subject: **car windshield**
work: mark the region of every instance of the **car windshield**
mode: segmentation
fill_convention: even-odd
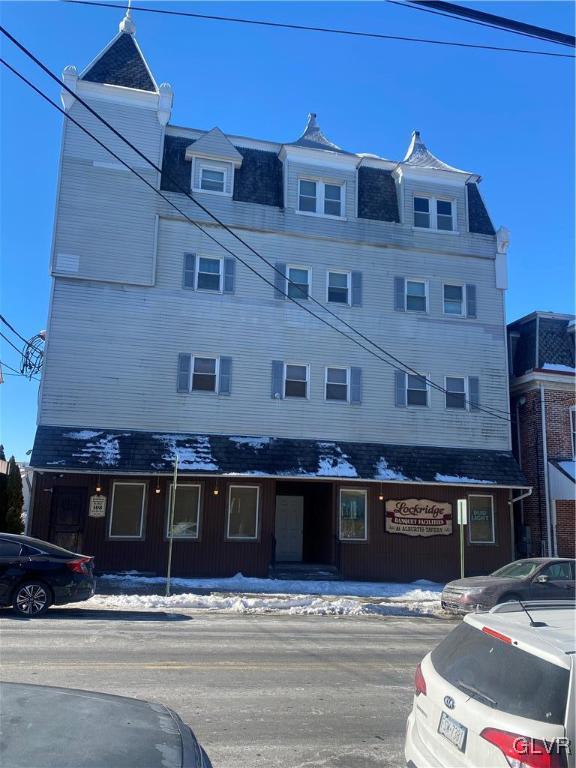
[[[497,570],[491,574],[492,576],[512,578],[523,578],[531,576],[536,570],[539,564],[532,561],[520,560],[509,564]]]

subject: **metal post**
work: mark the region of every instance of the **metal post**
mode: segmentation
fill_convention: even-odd
[[[464,555],[464,526],[461,521],[459,528],[460,528],[460,578],[465,578]]]
[[[457,513],[460,536],[460,578],[465,578],[465,565],[464,561],[465,557],[465,539],[464,532],[467,521],[467,499],[458,499],[457,504]]]
[[[176,453],[174,460],[174,471],[172,491],[170,498],[169,511],[169,518],[168,535],[169,541],[168,558],[166,582],[166,597],[170,596],[171,564],[172,564],[173,530],[174,514],[176,494],[177,485],[178,463],[178,456]]]

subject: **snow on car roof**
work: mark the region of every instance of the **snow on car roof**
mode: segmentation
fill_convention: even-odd
[[[552,663],[569,669],[571,664],[570,657],[576,650],[576,604],[565,603],[562,607],[552,604],[524,602],[524,604],[535,622],[542,623],[546,626],[531,626],[530,618],[520,605],[503,610],[503,606],[497,606],[497,612],[477,613],[468,614],[464,620],[481,630],[486,627],[510,638],[515,646],[546,659]]]

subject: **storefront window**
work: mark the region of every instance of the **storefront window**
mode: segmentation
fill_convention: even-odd
[[[174,538],[198,538],[199,534],[199,521],[200,489],[200,485],[178,485],[176,491],[173,522],[173,529],[172,534]],[[170,485],[168,504],[166,536],[170,536],[170,506],[172,502],[173,485]]]
[[[340,540],[367,540],[367,494],[365,490],[360,490],[342,489],[340,492]]]
[[[113,487],[109,534],[111,538],[140,538],[143,534],[143,524],[145,489],[145,485],[140,483],[114,483]]]
[[[469,543],[495,543],[494,528],[493,496],[469,496]]]
[[[258,512],[259,490],[258,486],[231,486],[229,490],[228,517],[228,530],[227,534],[228,538],[249,539],[256,539],[258,532]]]

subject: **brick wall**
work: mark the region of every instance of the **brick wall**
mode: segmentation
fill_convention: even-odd
[[[516,505],[518,553],[522,556],[535,556],[548,553],[545,548],[547,540],[545,467],[543,457],[542,422],[540,390],[534,389],[513,395],[511,403],[512,415],[516,419],[516,405],[522,397],[526,401],[518,407],[519,425],[519,438],[515,420],[512,426],[514,452],[528,481],[533,487],[532,495]],[[546,437],[549,460],[564,460],[572,458],[572,442],[570,420],[570,407],[576,404],[575,392],[556,390],[545,390],[544,397],[546,413]],[[557,534],[558,550],[574,553],[575,525],[576,510],[573,502],[557,502]],[[530,528],[531,540],[521,544],[522,525]]]

